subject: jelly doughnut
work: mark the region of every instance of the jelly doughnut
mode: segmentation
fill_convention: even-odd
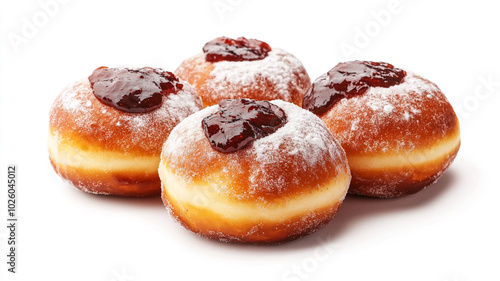
[[[453,161],[460,147],[460,132],[458,119],[451,105],[438,87],[430,81],[415,74],[395,67],[387,62],[352,61],[340,63],[314,81],[303,100],[303,107],[317,114],[340,142],[346,152],[352,175],[352,179],[349,193],[374,197],[389,198],[414,193],[435,182],[445,171]]]
[[[320,119],[310,112],[291,103],[279,100],[270,102],[245,99],[221,100],[218,105],[203,109],[183,120],[171,133],[163,147],[159,172],[162,183],[162,198],[169,211],[183,226],[198,234],[223,241],[250,243],[276,243],[297,238],[313,232],[331,220],[346,195],[351,176],[344,151]]]
[[[250,98],[257,100],[270,100],[279,99],[301,105],[302,99],[311,82],[309,77],[301,62],[293,55],[277,48],[271,48],[267,43],[254,39],[247,39],[243,37],[232,39],[225,37],[219,37],[205,44],[203,52],[182,62],[180,66],[175,70],[175,74],[195,87],[202,100],[205,107],[215,105],[222,99]]]
[[[66,87],[53,103],[50,113],[48,145],[50,161],[57,174],[81,190],[92,193],[125,196],[146,196],[160,193],[161,185],[157,170],[162,146],[172,129],[184,118],[201,109],[201,102],[194,89],[188,84],[180,80],[172,73],[156,68],[110,68],[102,67],[95,70],[89,78],[73,83]]]

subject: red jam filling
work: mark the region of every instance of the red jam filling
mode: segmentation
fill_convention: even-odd
[[[179,83],[179,79],[172,73],[158,68],[152,68],[148,67],[132,69],[126,68],[115,68],[99,67],[88,78],[96,98],[106,105],[110,105],[119,110],[131,113],[142,113],[151,111],[161,106],[163,96],[175,93],[183,88],[183,84]]]
[[[247,39],[243,37],[240,37],[235,40],[227,37],[219,37],[206,43],[203,48],[203,52],[205,53],[205,58],[207,62],[232,61],[247,61],[260,60],[265,58],[271,50],[271,47],[265,42],[254,39]]]
[[[216,150],[224,153],[228,153],[243,149],[256,139],[264,137],[273,133],[287,122],[287,118],[283,110],[277,106],[266,101],[258,101],[244,98],[244,99],[223,100],[219,102],[220,110],[206,117],[202,121],[202,127],[212,147]]]
[[[318,115],[325,113],[328,109],[341,99],[363,94],[371,87],[382,87],[386,88],[400,84],[406,75],[406,71],[396,68],[392,65],[384,62],[356,61],[338,63],[335,67],[315,80],[304,96],[302,107]]]

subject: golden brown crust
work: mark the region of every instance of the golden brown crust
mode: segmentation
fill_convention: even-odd
[[[342,144],[347,154],[352,153],[359,154],[399,150],[404,151],[432,145],[455,131],[458,125],[458,120],[452,107],[443,94],[435,84],[424,78],[409,73],[402,84],[386,88],[372,88],[365,94],[341,100],[326,112],[321,118],[334,135]]]
[[[49,156],[50,161],[53,168],[60,177],[67,181],[80,190],[90,193],[104,195],[110,195],[132,197],[138,197],[158,195],[161,189],[161,182],[157,173],[132,172],[128,171],[117,171],[109,172],[95,171],[82,168],[56,164],[52,157]]]
[[[159,109],[146,113],[129,113],[123,112],[102,103],[94,96],[88,80],[84,79],[70,85],[56,98],[50,111],[49,127],[57,134],[64,134],[68,132],[74,136],[82,139],[99,149],[123,152],[131,152],[141,155],[159,154],[163,143],[173,128],[184,118],[197,111],[201,108],[201,103],[193,89],[187,84],[183,82],[182,101],[171,102],[170,98],[164,98],[163,104]]]
[[[339,201],[326,208],[317,209],[306,220],[304,214],[293,216],[277,223],[268,221],[257,224],[253,222],[244,220],[228,220],[220,215],[207,208],[202,208],[192,205],[188,207],[189,211],[184,211],[185,209],[178,205],[176,201],[168,197],[167,192],[162,192],[162,200],[169,209],[170,213],[177,220],[186,228],[200,235],[213,239],[217,239],[225,242],[266,244],[281,243],[297,239],[316,231],[325,225],[333,218],[342,202],[343,201]],[[310,221],[314,221],[314,225],[310,225]]]
[[[202,184],[215,180],[223,173],[230,185],[230,189],[224,190],[225,196],[243,201],[264,200],[268,202],[286,197],[295,197],[319,189],[332,178],[346,172],[347,168],[346,162],[343,158],[331,159],[323,159],[319,161],[325,160],[322,165],[318,164],[317,169],[307,167],[301,155],[289,155],[283,154],[275,161],[264,164],[257,162],[249,149],[236,152],[231,155],[219,153],[208,162],[193,160],[207,157],[205,153],[211,153],[213,149],[210,145],[203,142],[197,144],[195,149],[187,151],[185,155],[186,159],[194,159],[190,161],[178,162],[179,159],[163,158],[165,163],[170,166],[174,166],[178,173],[186,175],[191,174],[190,181]],[[272,188],[275,183],[281,183],[287,188]],[[238,168],[230,169],[233,164]],[[252,190],[251,194],[247,190]],[[228,171],[227,173],[220,171]]]
[[[341,147],[321,121],[311,113],[290,103],[279,101],[271,101],[283,109],[289,119],[285,125],[269,136],[254,141],[250,146],[232,153],[221,153],[212,148],[201,127],[201,119],[218,110],[218,106],[209,107],[188,117],[173,130],[163,148],[160,172],[163,187],[162,198],[173,214],[186,228],[205,236],[226,241],[235,241],[249,243],[273,243],[294,239],[315,231],[331,219],[340,205],[347,191],[350,175],[345,154]]]
[[[269,100],[280,99],[301,106],[303,97],[311,82],[309,77],[305,69],[299,61],[292,55],[281,50],[277,49],[269,53],[269,57],[262,60],[247,62],[222,62],[214,63],[206,61],[204,54],[199,54],[182,62],[180,66],[176,69],[175,74],[188,82],[195,87],[202,100],[205,107],[217,104],[221,99],[248,98],[259,100]]]
[[[176,124],[189,115],[201,109],[201,101],[191,86],[184,82],[182,90],[164,97],[161,107],[153,111],[145,113],[129,113],[123,112],[102,103],[94,96],[88,78],[69,85],[56,99],[50,111],[49,132],[49,154],[53,167],[60,176],[68,180],[79,189],[93,193],[107,194],[123,196],[147,196],[159,193],[161,187],[158,174],[154,168],[141,171],[134,169],[127,170],[119,165],[108,165],[111,167],[102,167],[107,162],[132,161],[139,158],[146,158],[144,166],[158,165],[162,145]],[[96,167],[89,168],[81,163],[72,163],[70,158],[76,156],[81,157],[89,157],[83,162],[104,162],[104,164],[97,163]],[[100,154],[109,158],[101,160]]]
[[[218,110],[218,106],[207,108],[188,117],[181,125],[177,126],[165,144],[162,153],[162,161],[178,174],[192,182],[204,184],[211,183],[222,177],[227,181],[228,185],[219,183],[218,192],[223,193],[225,197],[241,200],[264,200],[270,202],[276,198],[291,197],[317,190],[333,178],[343,174],[349,170],[344,151],[318,118],[311,113],[291,104],[280,101],[272,101],[284,110],[288,117],[288,122],[276,132],[265,138],[256,140],[247,148],[230,153],[218,152],[212,148],[201,127],[201,120],[205,117]]]
[[[393,197],[417,192],[437,180],[446,169],[455,157],[459,147],[459,124],[453,108],[436,85],[428,80],[409,72],[401,84],[387,88],[370,88],[365,94],[341,100],[320,117],[341,143],[346,152],[349,161],[355,158],[357,163],[362,163],[365,156],[367,162],[377,158],[387,162],[384,158],[396,155],[408,155],[408,157],[428,157],[432,158],[426,162],[408,166],[413,159],[404,160],[397,169],[383,167],[363,168],[361,164],[351,165],[351,172],[353,177],[349,193],[377,197]],[[436,159],[425,153],[437,145],[448,141],[454,138],[456,145],[446,147]]]
[[[429,161],[424,164],[396,169],[371,170],[365,170],[351,169],[352,173],[352,179],[349,191],[350,194],[383,198],[391,198],[415,193],[423,189],[437,181],[442,174],[446,171],[456,157],[460,144],[447,154],[433,161]]]
[[[178,68],[174,72],[177,76],[186,81],[196,89],[196,91],[201,98],[205,108],[218,103],[210,99],[210,89],[205,89],[206,82],[214,68],[214,63],[206,62],[203,55],[199,53],[199,55],[184,60]]]

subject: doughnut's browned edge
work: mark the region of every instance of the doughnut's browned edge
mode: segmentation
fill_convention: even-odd
[[[393,198],[416,193],[424,189],[435,182],[441,177],[451,164],[457,155],[460,145],[443,157],[436,161],[427,164],[425,168],[417,168],[413,171],[403,170],[391,170],[364,172],[366,171],[358,171],[351,169],[352,177],[351,184],[348,192],[349,194],[372,197],[385,198]],[[386,183],[391,183],[390,185]]]
[[[167,193],[162,191],[162,200],[172,216],[186,228],[199,235],[209,238],[219,240],[224,242],[268,245],[273,244],[278,244],[295,240],[307,235],[315,232],[332,220],[342,202],[337,202],[329,207],[314,211],[314,219],[318,222],[312,227],[308,227],[302,216],[298,215],[294,217],[282,222],[278,225],[275,223],[261,223],[257,227],[244,221],[227,221],[219,217],[219,215],[206,208],[197,208],[191,204],[189,214],[183,212],[181,207],[177,204],[175,200],[169,199]],[[186,215],[190,220],[184,219]],[[212,222],[218,222],[215,226]],[[199,220],[196,218],[204,218]]]
[[[50,163],[59,176],[70,183],[79,190],[93,194],[110,195],[128,197],[142,197],[160,195],[161,183],[158,173],[151,173],[109,172],[95,171],[74,167],[59,165],[49,156]]]

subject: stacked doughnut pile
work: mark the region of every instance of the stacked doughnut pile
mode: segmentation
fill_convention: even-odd
[[[390,198],[414,193],[434,183],[447,169],[457,154],[460,144],[460,136],[458,120],[449,102],[435,84],[415,74],[382,62],[356,61],[340,63],[312,83],[303,65],[292,54],[255,39],[219,37],[205,44],[202,53],[187,59],[173,72],[157,68],[99,67],[87,78],[69,85],[55,100],[50,112],[48,145],[50,162],[57,174],[77,188],[90,193],[123,196],[151,196],[160,194],[171,215],[188,229],[204,236],[224,241],[251,243],[277,243],[298,238],[318,230],[332,219],[348,193],[379,198]]]

